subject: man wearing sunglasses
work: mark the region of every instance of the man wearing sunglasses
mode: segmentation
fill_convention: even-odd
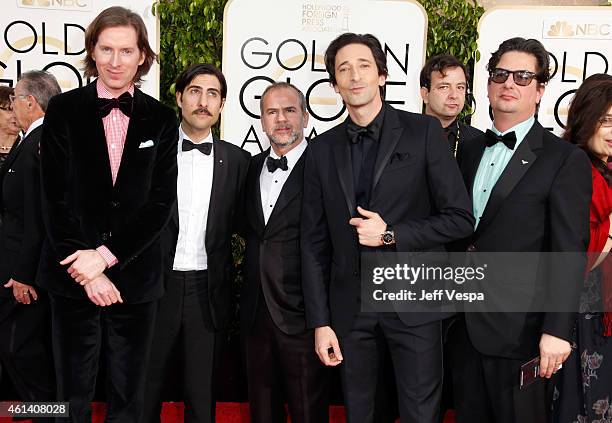
[[[569,252],[585,252],[588,244],[589,232],[589,200],[591,195],[589,162],[584,152],[546,130],[538,123],[536,114],[549,77],[549,54],[538,40],[514,38],[503,42],[489,60],[488,96],[493,114],[493,127],[483,136],[465,144],[461,166],[468,189],[472,197],[474,215],[476,219],[475,232],[465,243],[465,250],[472,252],[504,252],[504,262],[513,259],[510,253]],[[542,307],[528,313],[516,306],[516,312],[467,312],[459,319],[452,333],[454,388],[458,422],[524,423],[545,421],[552,399],[550,379],[570,354],[574,313],[552,313]],[[539,254],[540,259],[529,274],[523,267],[519,274],[527,283],[544,289],[545,295],[555,294],[564,311],[571,310],[582,283],[585,261],[571,260],[552,265]],[[521,366],[536,357],[540,359],[538,378],[533,384],[521,387]],[[503,281],[516,290],[516,279]],[[560,286],[565,280],[573,283]]]

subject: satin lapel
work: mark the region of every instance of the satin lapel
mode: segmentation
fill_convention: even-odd
[[[96,104],[97,95],[96,82],[94,81],[85,87],[84,104],[82,110],[81,117],[83,120],[82,124],[90,135],[87,141],[90,145],[88,146],[91,152],[90,157],[90,164],[94,169],[99,168],[95,171],[91,174],[101,175],[104,179],[108,189],[112,191],[112,175],[111,171],[106,137],[102,120]]]
[[[141,142],[145,141],[143,134],[143,129],[148,127],[149,123],[149,115],[144,95],[139,89],[135,88],[134,93],[134,105],[127,132],[117,178],[115,185],[118,185],[122,180],[123,169],[129,162],[131,156],[138,153],[139,146]]]
[[[517,148],[511,159],[499,178],[492,191],[476,231],[476,234],[486,229],[497,213],[505,200],[522,178],[538,157],[534,152],[541,144],[542,132],[541,134],[542,127],[536,122],[523,141]]]
[[[226,183],[228,182],[229,168],[228,155],[225,146],[219,142],[219,139],[213,135],[213,150],[214,154],[213,177],[211,193],[208,212],[206,232],[206,238],[208,241],[210,235],[215,231],[215,225],[211,226],[211,222],[216,222],[216,215],[217,210],[224,210],[225,208],[221,206],[223,203],[223,196],[224,192],[231,192],[231,189],[227,189]]]
[[[252,221],[253,227],[257,228],[257,229],[260,234],[265,226],[261,197],[260,176],[265,160],[269,156],[270,147],[265,152],[260,155],[252,162],[251,175],[247,183],[251,186],[248,195],[251,196],[251,201],[248,203],[246,212]]]
[[[372,185],[372,192],[374,191],[384,169],[388,162],[400,139],[403,132],[403,128],[400,123],[395,109],[386,105],[382,105],[386,108],[384,120],[382,128],[374,171],[374,177]]]
[[[477,143],[478,144],[474,147],[475,151],[469,156],[464,155],[463,159],[465,163],[466,175],[465,174],[466,185],[468,189],[468,193],[471,200],[473,197],[473,186],[477,171],[481,160],[484,153],[485,147],[484,138],[480,137],[472,142]]]
[[[305,159],[307,152],[305,151],[297,162],[291,173],[283,186],[267,223],[270,224],[275,218],[303,188],[303,171],[305,163]]]
[[[343,125],[339,129],[339,136],[333,148],[334,160],[339,178],[340,183],[351,218],[352,217],[356,216],[355,195],[352,164],[351,158],[350,143],[346,131],[346,120]],[[326,181],[321,182],[326,183]]]

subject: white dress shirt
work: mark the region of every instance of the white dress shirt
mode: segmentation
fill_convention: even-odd
[[[178,171],[177,186],[177,197],[179,217],[179,232],[173,266],[173,270],[182,271],[207,270],[207,257],[205,245],[208,212],[212,188],[214,161],[214,148],[208,156],[196,149],[189,151],[182,151],[182,145],[183,139],[189,139],[185,134],[181,126],[179,130],[179,142],[177,156]],[[212,132],[201,142],[213,142]]]
[[[266,225],[277,201],[283,187],[291,172],[307,147],[307,141],[302,138],[302,141],[290,151],[286,154],[288,170],[284,171],[278,168],[273,172],[269,172],[265,160],[260,176],[260,183],[261,201],[265,223]],[[280,158],[271,147],[269,157],[276,159]]]

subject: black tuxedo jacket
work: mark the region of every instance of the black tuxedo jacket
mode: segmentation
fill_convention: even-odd
[[[2,224],[0,226],[0,284],[4,285],[12,278],[19,282],[31,285],[35,283],[42,240],[44,236],[40,199],[39,152],[39,144],[42,131],[42,127],[38,127],[19,143],[14,146],[0,170],[0,207]],[[0,286],[0,297],[12,297],[12,288],[7,289]]]
[[[429,116],[399,111],[388,105],[383,105],[386,109],[375,165],[370,204],[370,208],[379,214],[388,225],[392,225],[396,235],[396,251],[401,252],[428,251],[443,251],[444,243],[468,236],[473,230],[474,221],[468,196],[457,165],[449,151],[448,144],[438,120]],[[316,137],[309,147],[304,177],[304,194],[302,220],[302,273],[307,323],[309,327],[332,326],[336,332],[344,333],[350,330],[353,319],[360,309],[360,251],[356,230],[348,223],[350,218],[357,215],[356,209],[350,146],[345,122]],[[407,324],[415,325],[439,319],[442,315],[435,313],[399,313],[400,318]]]
[[[283,187],[267,224],[264,223],[260,186],[260,174],[270,150],[266,150],[253,158],[247,181],[246,212],[247,221],[245,263],[246,284],[241,295],[241,318],[243,330],[248,331],[254,323],[259,302],[263,301],[277,327],[287,334],[297,334],[305,331],[304,302],[301,279],[300,236],[300,218],[302,203],[304,166],[308,150],[308,146],[291,172]]]
[[[38,282],[54,294],[79,299],[87,299],[84,288],[73,281],[59,261],[79,249],[93,249],[105,244],[118,260],[117,264],[104,272],[121,292],[124,302],[137,303],[153,301],[163,294],[162,273],[162,250],[159,235],[168,222],[176,199],[176,182],[177,174],[176,155],[178,131],[174,112],[137,88],[134,93],[134,102],[117,179],[113,186],[103,123],[96,104],[97,93],[95,81],[87,86],[64,93],[53,98],[48,106],[41,142],[41,172],[42,206],[47,236],[42,247]]]
[[[575,146],[558,138],[536,122],[519,146],[494,187],[475,233],[464,242],[464,250],[488,252],[585,252],[589,242],[589,204],[591,197],[591,172],[589,160],[584,152]],[[521,359],[530,359],[538,354],[540,336],[542,331],[569,341],[575,317],[574,313],[545,313],[527,312],[505,313],[469,313],[465,314],[469,336],[474,345],[482,354]],[[576,302],[583,282],[586,261],[579,263],[563,263],[553,266],[540,265],[535,276],[554,290],[560,290],[559,284],[561,280],[573,280],[573,285],[562,289],[563,298],[569,301],[566,311]],[[484,135],[465,144],[461,168],[471,197],[475,176],[486,145]]]
[[[207,221],[205,244],[208,266],[208,283],[209,307],[212,319],[211,326],[216,329],[221,329],[227,325],[232,309],[232,282],[233,274],[232,237],[243,220],[244,186],[248,170],[250,156],[248,152],[232,144],[213,136],[213,146],[214,162],[212,188]],[[175,204],[170,223],[164,232],[163,236],[167,254],[164,260],[166,271],[172,271],[179,230],[179,219],[178,208]],[[173,187],[176,191],[176,180]]]

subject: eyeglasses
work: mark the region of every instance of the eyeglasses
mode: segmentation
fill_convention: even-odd
[[[28,96],[29,95],[19,94],[10,94],[9,97],[10,102],[12,103],[14,102],[16,98],[27,98]]]
[[[520,86],[528,86],[537,74],[526,70],[521,70],[511,71],[501,68],[496,68],[491,70],[489,74],[489,80],[500,84],[506,82],[506,81],[511,73],[513,75],[513,79],[516,84]]]
[[[11,108],[10,104],[7,106],[0,106],[0,110],[6,111],[9,112],[13,111],[12,106]]]
[[[612,116],[603,116],[599,121],[601,127],[609,128],[612,127]]]

